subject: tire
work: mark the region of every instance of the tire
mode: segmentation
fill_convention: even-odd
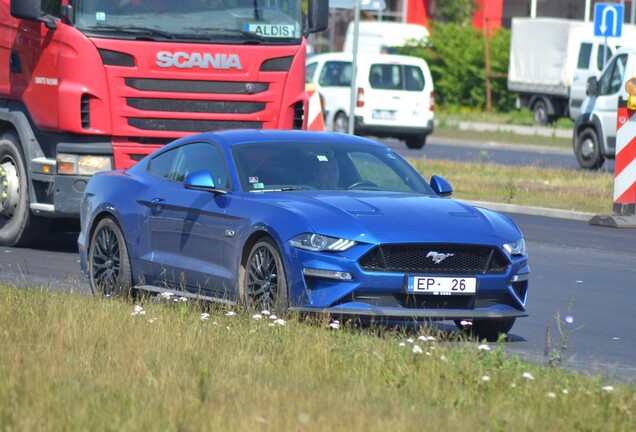
[[[278,315],[284,315],[289,307],[287,283],[282,259],[277,247],[271,238],[265,237],[257,242],[250,250],[245,265],[241,267],[240,284],[241,297],[248,310],[259,312],[263,310],[275,311]]]
[[[577,160],[582,169],[597,170],[604,164],[605,159],[601,153],[598,136],[595,130],[591,128],[586,128],[579,133],[576,139],[574,150]]]
[[[426,142],[426,135],[418,135],[414,136],[410,136],[404,139],[406,146],[410,149],[419,149],[423,148]]]
[[[17,134],[13,132],[6,132],[0,136],[0,246],[17,246],[21,247],[38,245],[45,239],[51,224],[51,220],[33,215],[30,210],[29,185],[25,161]]]
[[[90,286],[94,295],[103,296],[117,295],[128,298],[133,296],[132,272],[126,242],[120,227],[111,217],[106,217],[99,222],[91,237],[88,252],[88,265]]]
[[[333,126],[333,131],[336,132],[343,133],[347,134],[349,132],[348,127],[349,129],[349,120],[347,116],[343,112],[339,112],[335,117],[334,119]]]
[[[471,325],[462,325],[460,321],[454,321],[458,329],[480,339],[485,339],[489,341],[496,341],[501,333],[505,334],[509,332],[515,323],[516,318],[505,318],[507,319],[479,320],[473,320]]]
[[[533,110],[533,121],[535,125],[540,126],[544,126],[548,124],[550,120],[546,103],[540,99],[534,103],[532,108]]]

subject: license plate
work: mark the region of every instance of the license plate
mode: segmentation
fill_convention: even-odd
[[[374,110],[372,113],[372,118],[378,120],[395,120],[396,116],[395,111],[383,110]]]
[[[476,294],[476,278],[447,277],[427,276],[409,276],[407,283],[407,293],[415,293],[447,295]]]

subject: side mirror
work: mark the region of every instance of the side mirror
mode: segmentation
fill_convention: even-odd
[[[37,22],[43,22],[47,28],[56,30],[57,26],[53,18],[42,13],[42,0],[11,0],[10,5],[10,14],[15,18]]]
[[[590,77],[589,77],[586,83],[586,95],[593,97],[598,96],[598,83],[597,79],[593,76],[592,76]]]
[[[329,12],[329,2],[324,0],[309,0],[308,5],[308,25],[306,31],[309,33],[314,33],[323,31],[328,28]]]
[[[440,196],[444,197],[452,195],[453,190],[451,184],[445,179],[437,175],[433,175],[430,181],[430,185],[434,191]]]
[[[208,170],[202,169],[204,170],[198,170],[188,174],[184,180],[184,187],[188,189],[204,191],[215,193],[227,193],[226,191],[221,189],[217,189],[215,184],[213,175]]]

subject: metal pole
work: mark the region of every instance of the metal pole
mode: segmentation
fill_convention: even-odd
[[[537,6],[537,0],[531,0],[531,4],[530,17],[532,18],[536,18]]]
[[[350,87],[351,89],[350,106],[348,124],[348,133],[352,135],[354,134],[355,117],[355,111],[357,95],[357,66],[358,44],[358,38],[360,14],[360,0],[355,0],[354,25],[354,34],[352,54],[351,84]]]
[[[634,0],[632,0],[631,3],[631,9],[630,22],[632,25],[635,24],[636,16],[636,1]]]
[[[590,20],[591,4],[591,0],[586,0],[585,3],[584,22],[589,22]]]

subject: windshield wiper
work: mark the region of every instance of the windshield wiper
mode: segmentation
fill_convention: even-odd
[[[104,26],[100,26],[87,27],[86,30],[89,31],[117,32],[119,33],[137,35],[152,36],[160,36],[167,39],[174,39],[174,35],[170,33],[155,29],[151,28],[132,26],[134,27]]]
[[[300,186],[288,186],[284,187],[267,189],[257,189],[251,190],[248,192],[255,193],[279,192],[300,191],[309,190],[311,189],[306,187]]]
[[[211,28],[207,29],[199,28],[186,28],[185,30],[193,31],[195,33],[190,37],[201,39],[212,39],[216,37],[237,38],[244,38],[246,43],[260,42],[264,41],[265,37],[243,30],[220,28]],[[188,37],[191,35],[181,34],[178,37]]]

